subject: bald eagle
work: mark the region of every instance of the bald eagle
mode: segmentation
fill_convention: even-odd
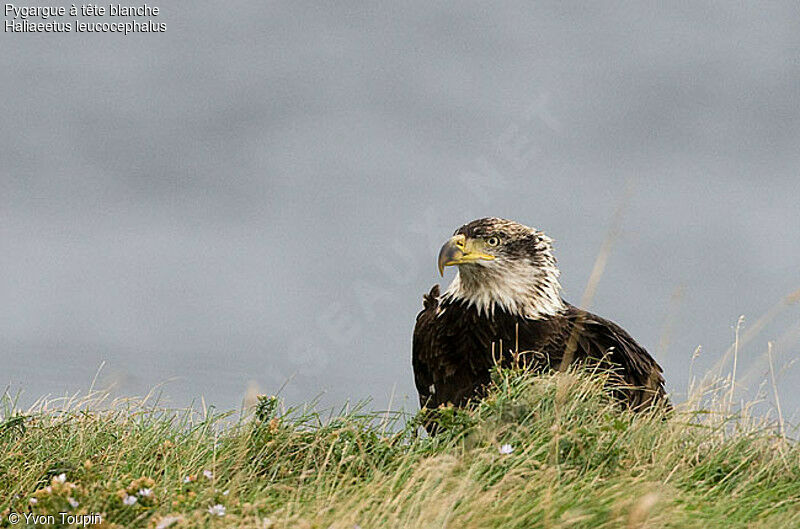
[[[661,368],[651,355],[617,324],[571,305],[561,298],[559,276],[551,239],[541,232],[513,221],[490,217],[473,221],[459,228],[440,250],[438,264],[440,275],[446,266],[458,266],[458,273],[442,295],[437,284],[423,298],[423,309],[417,317],[413,338],[412,364],[421,407],[434,408],[446,404],[461,406],[483,395],[490,382],[490,370],[497,361],[507,365],[516,361],[537,372],[549,369],[564,369],[574,362],[588,363],[612,371],[616,377],[614,394],[634,410],[646,409],[659,402],[667,404]]]

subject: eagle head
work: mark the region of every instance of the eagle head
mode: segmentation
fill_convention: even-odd
[[[494,217],[488,217],[475,220],[458,228],[453,235],[442,247],[439,253],[438,264],[440,275],[446,266],[458,266],[458,274],[443,295],[444,300],[472,305],[480,312],[492,315],[497,307],[517,316],[533,319],[541,319],[552,316],[564,310],[565,306],[560,294],[559,274],[552,248],[552,240],[540,231],[513,221]]]

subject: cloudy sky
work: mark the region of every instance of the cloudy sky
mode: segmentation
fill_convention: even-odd
[[[608,2],[572,8],[557,2],[352,3],[176,2],[160,5],[166,34],[1,34],[0,125],[0,381],[29,402],[41,395],[88,389],[101,364],[100,385],[113,384],[120,395],[140,394],[160,383],[169,402],[179,406],[201,397],[223,409],[238,407],[248,385],[297,403],[319,396],[325,405],[371,397],[375,408],[415,405],[409,340],[422,295],[440,279],[434,262],[440,244],[461,224],[482,215],[504,216],[543,229],[556,240],[566,299],[579,302],[603,242],[617,234],[590,309],[619,322],[658,357],[677,401],[685,395],[693,352],[702,345],[693,373],[705,373],[725,354],[741,314],[747,339],[740,349],[741,396],[755,390],[767,372],[766,345],[771,340],[787,416],[800,411],[800,366],[790,365],[800,349],[800,308],[780,301],[800,287],[800,12],[796,2],[750,5],[713,2],[670,7]]]

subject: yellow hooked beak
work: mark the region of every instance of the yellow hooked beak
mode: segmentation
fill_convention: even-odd
[[[478,239],[468,239],[462,234],[454,236],[443,245],[439,253],[438,260],[438,270],[442,276],[444,267],[463,264],[480,260],[494,260],[495,257],[484,252],[484,242]]]

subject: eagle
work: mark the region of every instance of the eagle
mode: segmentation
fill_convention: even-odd
[[[494,365],[522,365],[531,371],[562,370],[577,362],[599,367],[611,372],[612,393],[625,405],[637,411],[649,409],[658,403],[668,406],[661,367],[651,355],[617,324],[574,306],[562,299],[558,268],[551,238],[536,229],[502,218],[488,217],[475,220],[458,228],[438,253],[438,268],[441,276],[446,266],[458,266],[457,274],[442,295],[437,284],[423,298],[423,310],[418,314],[413,335],[412,364],[421,407],[430,409],[445,405],[463,406],[483,396],[490,383],[490,371]]]

